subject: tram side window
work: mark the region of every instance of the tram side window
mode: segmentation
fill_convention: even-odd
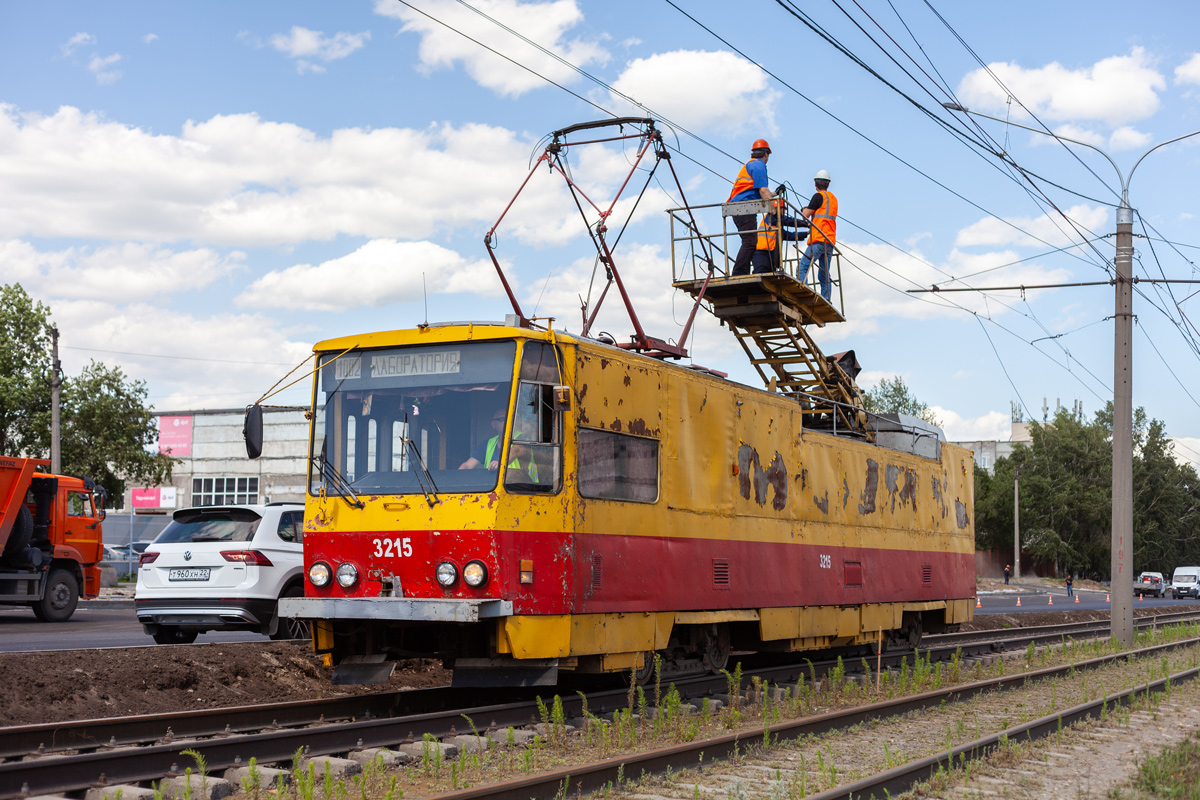
[[[554,409],[552,384],[521,383],[518,388],[517,399],[509,448],[509,460],[505,473],[505,487],[512,492],[556,493],[561,487],[561,455],[560,414]]]
[[[509,463],[505,470],[505,488],[515,492],[557,493],[561,487],[562,456],[561,413],[554,409],[553,387],[561,382],[559,371],[559,355],[553,346],[547,343],[531,341],[524,344],[521,361],[520,375],[509,446]]]
[[[656,440],[582,428],[579,430],[578,481],[580,495],[589,498],[653,503],[658,498],[659,444]]]

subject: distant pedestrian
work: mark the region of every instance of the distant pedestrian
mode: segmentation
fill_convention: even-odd
[[[1067,597],[1073,597],[1073,578],[1069,573],[1066,577],[1065,581],[1067,592]]]
[[[1010,565],[1006,565],[1004,569],[1004,579],[1005,585],[1009,585],[1009,582],[1011,569]]]

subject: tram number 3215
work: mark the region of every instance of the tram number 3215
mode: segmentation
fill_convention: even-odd
[[[373,539],[372,543],[374,547],[374,557],[379,558],[396,558],[411,557],[413,552],[410,538],[383,539]]]

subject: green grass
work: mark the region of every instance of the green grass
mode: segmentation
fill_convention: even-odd
[[[1139,765],[1138,772],[1133,781],[1134,795],[1158,798],[1165,800],[1200,800],[1200,735],[1194,734],[1178,744],[1165,749],[1157,756],[1148,758]]]

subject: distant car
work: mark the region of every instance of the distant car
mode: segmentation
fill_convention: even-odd
[[[1177,567],[1173,574],[1171,590],[1172,596],[1176,599],[1190,597],[1200,599],[1200,567]]]
[[[266,505],[199,507],[176,510],[171,522],[140,557],[135,598],[136,613],[146,632],[159,644],[184,644],[194,642],[199,633],[211,630],[248,630],[266,634],[277,640],[308,637],[307,623],[277,617],[276,609],[279,598],[303,596],[303,505],[299,503],[274,503]]]
[[[1134,586],[1134,592],[1140,597],[1146,595],[1151,595],[1155,597],[1163,597],[1166,593],[1166,585],[1162,573],[1152,572],[1143,572],[1135,579]]]
[[[107,564],[113,567],[119,579],[125,579],[133,576],[135,560],[130,557],[129,554],[109,545],[103,545],[102,562]]]

